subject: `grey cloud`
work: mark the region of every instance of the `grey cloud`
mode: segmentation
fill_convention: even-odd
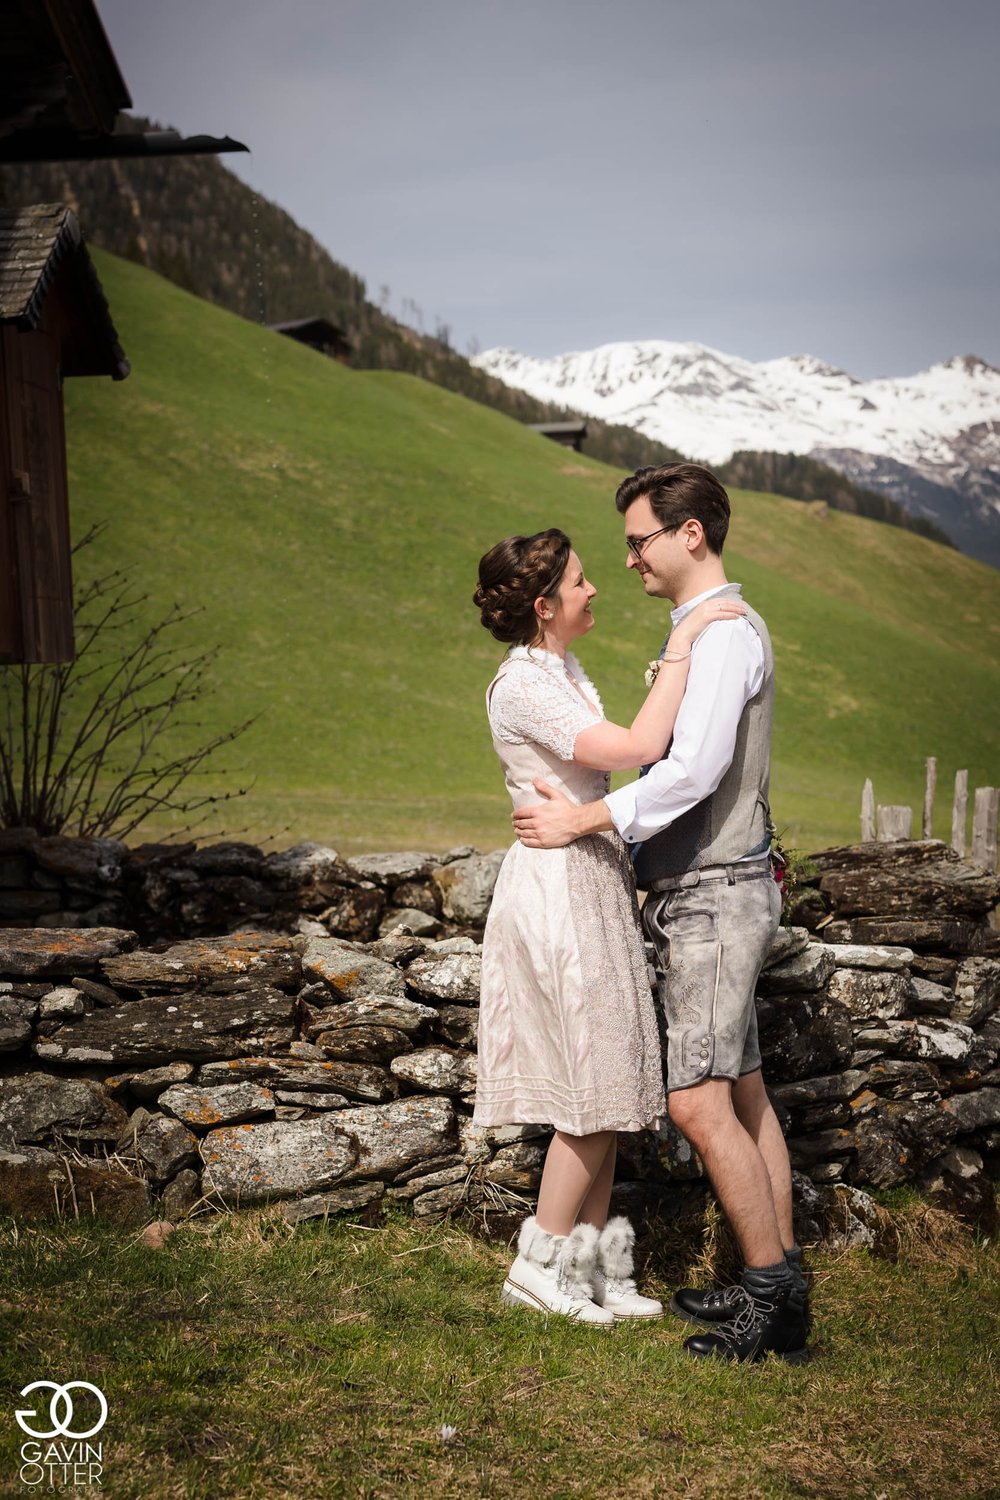
[[[374,288],[383,283],[450,322],[460,345],[470,335],[542,354],[632,336],[694,338],[755,359],[805,349],[864,374],[906,371],[970,347],[1000,363],[995,250],[1000,231],[1000,136],[995,81],[1000,9],[992,0],[838,0],[837,5],[785,0],[556,0],[471,4],[466,0],[294,0],[280,9],[256,0],[173,0],[170,5],[98,0],[138,108],[188,130],[230,131],[253,144],[253,158],[230,163],[257,188],[280,203]]]

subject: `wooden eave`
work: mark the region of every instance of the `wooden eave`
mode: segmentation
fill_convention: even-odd
[[[83,136],[111,133],[120,110],[130,108],[132,101],[93,0],[0,0],[0,137],[31,128],[66,129]]]
[[[12,324],[26,333],[38,328],[49,299],[57,296],[73,334],[63,342],[61,369],[64,376],[107,375],[119,380],[127,377],[130,367],[115,330],[107,301],[76,216],[66,205],[59,204],[0,210],[0,324]]]

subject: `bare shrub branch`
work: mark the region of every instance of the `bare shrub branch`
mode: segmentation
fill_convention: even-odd
[[[203,697],[218,654],[217,647],[189,656],[174,634],[202,610],[173,605],[162,618],[139,634],[139,612],[149,596],[135,591],[122,570],[113,570],[78,587],[74,610],[77,651],[72,663],[0,666],[0,827],[31,827],[41,834],[126,837],[153,813],[172,812],[188,816],[247,793],[246,786],[221,795],[187,790],[190,780],[205,774],[205,763],[221,745],[232,743],[255,722],[255,715],[186,752],[167,748],[169,734],[199,726],[186,712]],[[73,549],[76,554],[96,541],[105,527],[93,527]],[[182,831],[189,832],[208,816],[207,811]]]

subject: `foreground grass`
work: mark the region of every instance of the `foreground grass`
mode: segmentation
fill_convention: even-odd
[[[82,1221],[38,1227],[1,1221],[6,1331],[0,1358],[5,1408],[0,1493],[16,1493],[21,1435],[12,1418],[21,1386],[39,1378],[92,1381],[108,1395],[104,1492],[119,1497],[517,1496],[870,1497],[997,1496],[998,1370],[994,1336],[1000,1309],[1000,1254],[955,1235],[944,1259],[910,1250],[895,1263],[859,1252],[816,1258],[814,1359],[809,1366],[720,1367],[693,1362],[682,1351],[683,1326],[674,1321],[600,1334],[499,1307],[497,1293],[510,1254],[455,1225],[422,1227],[398,1217],[378,1226],[340,1220],[289,1228],[274,1209],[184,1224],[160,1251],[145,1249],[133,1232]],[[662,1293],[697,1269],[698,1238],[653,1230],[646,1240],[646,1288]]]

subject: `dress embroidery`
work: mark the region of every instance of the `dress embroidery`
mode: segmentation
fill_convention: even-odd
[[[491,727],[498,740],[510,744],[538,743],[563,760],[572,761],[576,736],[604,718],[603,706],[598,692],[574,655],[568,652],[564,661],[557,654],[539,649],[521,646],[511,648],[501,665],[497,680],[488,699],[488,708]],[[589,704],[569,679],[567,670],[589,700]]]

